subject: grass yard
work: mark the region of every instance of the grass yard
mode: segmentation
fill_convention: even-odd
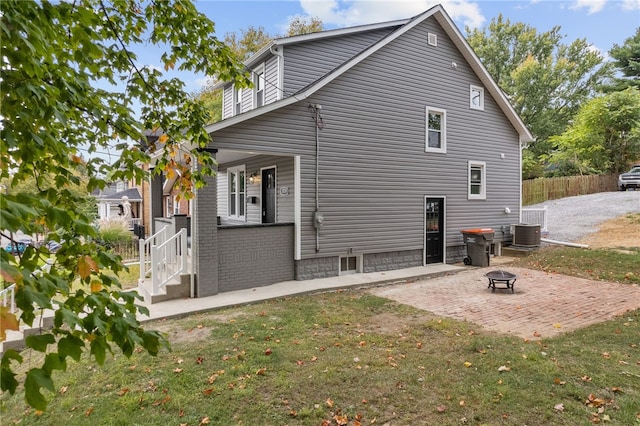
[[[85,355],[80,363],[69,361],[67,371],[53,376],[58,390],[50,398],[48,411],[40,413],[26,407],[22,393],[1,395],[1,424],[58,425],[323,425],[589,425],[601,423],[615,425],[640,425],[640,309],[597,325],[541,341],[531,341],[485,331],[475,325],[441,317],[374,296],[363,290],[348,290],[283,299],[148,324],[149,328],[162,330],[172,343],[172,351],[163,351],[156,358],[138,351],[129,359],[117,353],[101,367]],[[551,248],[517,261],[519,266],[635,285],[639,282],[640,251],[633,249],[582,250],[570,248]],[[39,353],[24,351],[25,366],[35,365]]]

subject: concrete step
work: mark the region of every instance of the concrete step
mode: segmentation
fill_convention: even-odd
[[[138,291],[144,299],[146,303],[153,304],[169,300],[188,298],[190,297],[190,291],[191,287],[190,280],[191,279],[190,274],[184,274],[168,283],[167,283],[163,290],[161,288],[158,294],[152,294],[152,285],[150,277],[142,283],[138,285]]]

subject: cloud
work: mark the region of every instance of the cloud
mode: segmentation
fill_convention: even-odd
[[[301,7],[307,15],[320,18],[326,27],[342,27],[384,22],[399,19],[409,18],[419,14],[440,3],[451,17],[456,21],[474,28],[484,25],[485,19],[481,12],[478,3],[467,0],[402,0],[398,1],[382,0],[300,0]]]
[[[586,8],[589,15],[594,14],[599,12],[603,9],[607,2],[607,0],[576,0],[571,7],[571,9],[579,10]]]
[[[636,10],[640,10],[640,0],[623,0],[622,6],[623,10],[632,10],[630,11]]]
[[[199,87],[204,87],[211,83],[212,81],[212,79],[208,77],[203,77],[205,78],[198,78],[194,80],[195,85]]]

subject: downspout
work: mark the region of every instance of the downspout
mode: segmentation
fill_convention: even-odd
[[[319,166],[320,144],[320,130],[324,127],[324,123],[321,114],[320,116],[321,105],[317,104],[309,104],[308,107],[313,108],[314,112],[313,118],[315,123],[315,141],[316,147],[315,170],[315,202],[314,223],[316,238],[316,245],[315,249],[316,253],[320,251],[319,237],[319,233],[324,221],[324,217],[319,208]]]

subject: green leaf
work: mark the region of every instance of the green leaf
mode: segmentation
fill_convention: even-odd
[[[75,336],[71,335],[68,335],[58,340],[58,351],[61,356],[69,356],[75,360],[75,361],[79,361],[83,350],[85,346],[83,341]]]
[[[43,369],[35,368],[28,371],[25,380],[25,399],[28,404],[34,408],[40,410],[45,410],[47,406],[47,401],[45,397],[41,392],[42,387],[52,392],[55,392],[54,384],[50,375],[46,373]]]
[[[46,352],[47,346],[51,344],[55,343],[55,337],[51,334],[43,334],[41,335],[30,335],[26,337],[25,342],[26,346],[34,349],[40,352]]]

